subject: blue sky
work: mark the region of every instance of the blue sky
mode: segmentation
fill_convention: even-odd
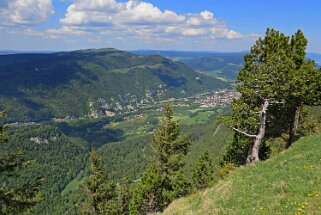
[[[268,27],[277,29],[288,35],[292,34],[299,28],[303,30],[309,41],[308,51],[321,53],[321,15],[320,11],[321,1],[317,0],[299,1],[295,0],[180,0],[75,0],[0,0],[0,50],[71,50],[89,48],[113,47],[125,50],[142,49],[182,50],[235,51],[248,50],[258,37],[262,36]]]

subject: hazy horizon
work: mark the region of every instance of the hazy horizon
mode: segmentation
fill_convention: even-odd
[[[228,53],[236,53],[234,54],[242,53],[246,53],[250,52],[250,50],[232,51],[226,51],[206,50],[182,50],[166,49],[160,50],[162,49],[128,49],[130,50],[122,49],[117,49],[119,50],[129,52],[138,52],[142,51],[159,52],[187,52],[193,53],[191,52],[200,53],[211,53],[215,54],[216,53],[218,54],[223,53],[221,54]],[[95,50],[112,48],[116,49],[118,48],[110,47],[102,47],[100,48],[86,48],[80,49],[60,50],[8,50],[10,49],[4,50],[0,50],[0,53],[10,52],[14,54],[17,53],[48,53],[67,52],[85,50]],[[321,52],[307,52],[307,54],[314,54],[321,55]]]

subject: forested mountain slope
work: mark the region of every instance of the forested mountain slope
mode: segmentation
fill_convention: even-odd
[[[20,176],[11,178],[0,176],[0,181],[13,187],[18,185],[21,186],[37,177],[43,177],[44,181],[41,191],[44,200],[38,204],[34,209],[34,214],[53,214],[53,209],[57,215],[65,211],[74,204],[65,200],[67,199],[62,200],[63,195],[60,194],[70,182],[81,175],[86,165],[89,148],[85,141],[78,138],[70,137],[65,135],[56,128],[48,125],[41,125],[15,129],[14,133],[10,134],[6,143],[0,145],[0,156],[2,156],[6,153],[19,151],[24,153],[23,157],[28,160],[32,160],[29,166],[23,169]]]
[[[258,162],[250,166],[241,167],[229,175],[226,179],[221,181],[211,188],[191,196],[174,201],[164,213],[165,214],[232,214],[301,214],[305,213],[310,214],[321,214],[321,185],[320,181],[321,173],[321,167],[320,146],[321,134],[302,138],[298,141],[288,150],[264,162]]]
[[[157,115],[147,116],[143,119],[134,118],[137,120],[110,123],[108,119],[90,119],[60,123],[37,125],[30,124],[15,126],[9,126],[8,142],[0,145],[0,158],[5,153],[21,151],[24,158],[33,160],[29,166],[21,171],[21,175],[13,179],[9,177],[2,178],[11,186],[21,185],[38,177],[43,177],[44,183],[41,189],[44,199],[33,208],[32,214],[76,214],[77,204],[81,203],[82,191],[82,185],[88,174],[88,155],[93,146],[102,158],[105,170],[111,181],[119,182],[125,178],[136,181],[145,170],[150,156],[150,145],[152,141],[152,132],[155,126],[148,122],[158,118]],[[197,114],[193,117],[184,119],[189,124],[183,124],[183,132],[189,136],[192,142],[189,153],[185,159],[186,165],[184,169],[185,175],[190,179],[193,168],[199,157],[205,149],[209,151],[216,169],[218,165],[226,144],[232,140],[232,133],[222,126],[213,123],[213,118],[217,115],[217,111],[213,111],[211,116],[202,123],[194,124],[203,112]],[[151,127],[146,127],[146,133],[142,131],[146,124]],[[141,132],[129,135],[132,131]],[[178,112],[175,118],[180,117]],[[189,121],[195,121],[191,125]]]
[[[62,118],[67,116],[106,115],[105,111],[115,112],[132,110],[146,104],[170,97],[181,97],[190,95],[194,93],[212,90],[214,89],[228,87],[228,84],[217,79],[204,76],[185,65],[159,56],[143,56],[121,51],[114,49],[101,49],[97,50],[87,50],[46,54],[17,54],[0,56],[0,78],[2,82],[0,89],[0,109],[8,108],[10,110],[5,120],[10,121],[20,121],[43,120],[55,117]]]

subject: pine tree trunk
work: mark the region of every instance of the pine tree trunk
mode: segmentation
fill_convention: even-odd
[[[267,111],[269,104],[268,100],[265,100],[260,113],[260,126],[259,131],[255,138],[255,140],[253,144],[250,148],[248,152],[248,155],[246,160],[246,164],[250,164],[260,160],[259,157],[259,149],[262,141],[265,135],[266,127],[266,117]]]
[[[295,135],[296,129],[298,122],[298,109],[296,109],[298,108],[294,109],[291,113],[290,125],[289,136],[287,147],[290,147],[293,143],[295,140]]]

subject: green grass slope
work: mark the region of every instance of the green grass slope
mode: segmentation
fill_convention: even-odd
[[[227,214],[231,215],[248,214],[321,214],[321,135],[315,135],[300,139],[291,148],[277,156],[263,162],[259,162],[252,166],[243,167],[230,174],[226,179],[221,181],[211,188],[199,193],[175,201],[165,210],[164,214],[178,215],[181,214]]]

